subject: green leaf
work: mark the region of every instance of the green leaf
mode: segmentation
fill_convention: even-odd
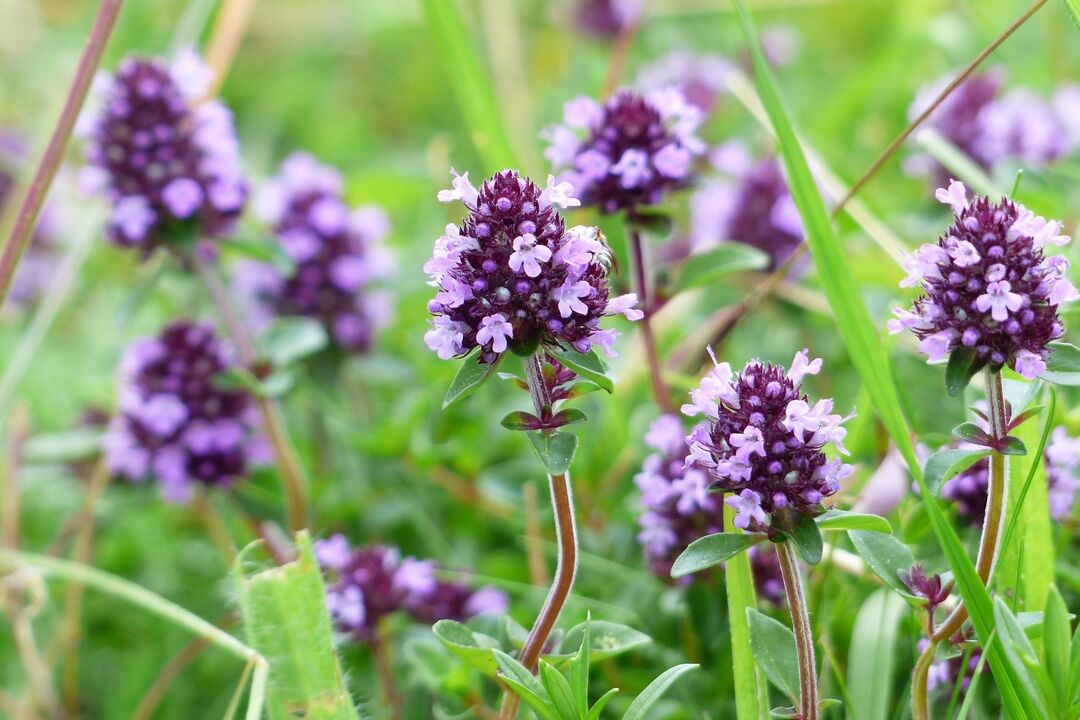
[[[988,456],[991,451],[987,449],[945,449],[930,456],[926,463],[924,474],[927,483],[931,488],[935,495],[940,493],[944,483],[966,470],[980,460]]]
[[[966,422],[957,426],[952,430],[952,434],[956,439],[984,445],[991,441],[990,436],[984,429],[972,422]]]
[[[1078,29],[1080,29],[1080,0],[1064,0],[1064,4]]]
[[[285,368],[275,371],[262,381],[250,371],[238,365],[232,365],[219,372],[213,380],[215,386],[224,390],[235,390],[247,392],[258,397],[269,398],[280,397],[295,385],[296,373],[293,368]]]
[[[577,437],[569,433],[557,431],[553,432],[549,431],[532,430],[525,433],[536,455],[549,475],[562,475],[568,470],[572,462],[577,446]]]
[[[725,590],[728,603],[728,617],[732,658],[732,670],[737,720],[759,720],[767,714],[768,707],[761,697],[763,692],[767,697],[768,687],[758,687],[759,676],[750,647],[749,632],[746,610],[757,606],[754,582],[748,553],[738,553],[726,561],[724,568]],[[724,523],[732,523],[736,511],[725,503],[724,510]],[[761,684],[765,686],[763,677]]]
[[[619,692],[618,688],[612,688],[602,695],[584,717],[584,720],[599,720],[600,715],[612,697]]]
[[[543,685],[548,694],[551,704],[562,718],[572,718],[576,716],[576,702],[572,692],[570,684],[564,676],[553,666],[543,660],[539,661],[539,674]]]
[[[571,663],[570,671],[571,689],[576,702],[577,713],[584,716],[588,710],[588,698],[591,642],[590,641],[590,616],[586,621],[582,637],[577,654]]]
[[[901,652],[899,627],[906,614],[907,606],[898,596],[884,588],[872,593],[862,604],[855,619],[847,665],[848,716],[862,720],[887,720],[891,715],[896,659]]]
[[[1045,667],[1057,695],[1056,707],[1065,708],[1071,704],[1071,699],[1068,695],[1070,680],[1070,665],[1071,647],[1069,614],[1063,598],[1055,586],[1051,586],[1048,594],[1043,616],[1043,649],[1045,660]]]
[[[766,539],[765,535],[757,533],[717,533],[700,538],[689,545],[674,562],[670,575],[676,579],[719,564],[754,545]]]
[[[275,369],[284,368],[301,359],[318,352],[327,346],[330,338],[322,324],[315,320],[304,317],[287,316],[275,319],[259,336],[256,341],[256,348],[258,356],[269,361]]]
[[[535,429],[540,420],[533,414],[523,411],[513,411],[505,416],[500,422],[503,427],[507,429],[519,431],[527,431]]]
[[[556,348],[548,348],[547,352],[565,366],[610,393],[614,391],[614,383],[612,379],[607,373],[607,368],[601,359],[591,350],[587,353],[581,353],[571,349]]]
[[[463,624],[452,620],[445,619],[436,622],[432,628],[434,634],[450,652],[471,666],[493,678],[496,674],[498,667],[493,651],[496,643],[483,641],[469,628]]]
[[[750,634],[750,646],[755,658],[771,682],[795,703],[801,694],[795,636],[788,627],[752,608],[748,608],[747,612]]]
[[[577,408],[566,408],[555,414],[552,421],[560,427],[564,427],[571,424],[575,424],[587,421],[588,417],[583,411]]]
[[[645,720],[647,713],[666,692],[676,680],[688,672],[700,667],[696,664],[681,664],[668,669],[654,680],[638,695],[622,717],[622,720]]]
[[[518,661],[500,650],[496,649],[493,651],[498,666],[500,678],[509,686],[544,720],[561,720],[551,703],[547,692],[541,683]]]
[[[970,382],[973,376],[979,372],[986,363],[979,360],[973,349],[962,346],[950,354],[946,370],[945,380],[947,392],[950,397],[954,397],[963,392]]]
[[[1029,695],[1038,704],[1029,707],[1034,710],[1037,706],[1041,717],[1046,717],[1045,702],[1030,671],[1031,665],[1037,665],[1037,656],[1031,643],[1021,626],[1001,597],[995,597],[994,602],[994,617],[1005,656],[1020,681],[1027,689]]]
[[[27,439],[22,448],[21,461],[28,463],[66,463],[92,458],[100,453],[104,430],[100,428],[77,428],[71,430],[35,435]]]
[[[1048,346],[1050,353],[1046,361],[1047,369],[1040,377],[1049,382],[1060,385],[1069,386],[1080,386],[1080,348],[1066,342],[1050,342]]]
[[[674,228],[674,222],[669,214],[658,211],[649,211],[635,210],[627,214],[628,223],[634,228],[647,234],[658,241],[664,241],[670,237]]]
[[[219,241],[223,248],[228,251],[233,251],[237,254],[272,266],[285,275],[291,275],[296,270],[296,263],[278,242],[266,240],[260,241],[235,238],[227,238]]]
[[[1022,456],[1027,454],[1027,450],[1025,445],[1021,439],[1015,436],[1007,436],[1005,442],[997,449],[1003,454],[1013,456]]]
[[[508,130],[491,81],[492,74],[483,66],[477,49],[479,45],[467,28],[457,3],[449,0],[421,0],[421,4],[452,89],[476,147],[491,172],[519,165],[511,144]]]
[[[711,284],[732,273],[763,269],[767,267],[770,260],[768,255],[757,248],[737,242],[726,242],[708,251],[692,255],[683,263],[681,271],[675,283],[676,290],[682,290]]]
[[[848,262],[848,254],[837,238],[791,122],[780,98],[744,0],[735,0],[738,17],[750,50],[758,93],[775,132],[778,151],[784,163],[792,196],[803,222],[807,239],[824,292],[853,363],[857,369],[877,413],[920,488],[928,518],[954,573],[958,589],[967,606],[978,637],[983,641],[1006,711],[1015,718],[1027,718],[1033,701],[1009,667],[999,645],[989,640],[993,629],[993,611],[989,596],[962,544],[923,479],[910,432],[901,410],[901,402],[882,342]]]
[[[862,530],[889,534],[893,531],[886,519],[877,515],[851,512],[833,509],[816,518],[817,527],[822,530]]]
[[[590,654],[591,661],[604,660],[650,644],[652,640],[650,636],[626,625],[608,621],[591,620],[576,625],[568,630],[560,643],[559,654],[564,656],[573,652],[575,648],[579,649],[588,631]]]
[[[901,578],[905,577],[915,563],[913,553],[909,547],[891,535],[860,530],[855,530],[847,532],[856,550],[871,570],[893,590],[910,602],[917,605],[925,604],[923,600],[914,596]]]
[[[794,545],[796,550],[802,559],[810,565],[815,565],[821,560],[823,552],[823,541],[817,524],[812,516],[802,513],[797,513],[795,525],[788,531],[782,531]]]
[[[493,375],[505,354],[501,354],[495,362],[489,365],[479,362],[479,354],[465,358],[462,363],[447,392],[443,402],[443,410],[454,403],[463,399],[473,392]]]
[[[358,716],[353,702],[346,688],[333,641],[321,571],[314,558],[310,539],[306,531],[297,535],[298,556],[295,561],[247,575],[244,570],[248,550],[241,552],[235,561],[234,574],[239,606],[249,644],[270,661],[270,676],[267,692],[267,711],[271,720],[285,720],[300,716],[319,719],[356,720]]]

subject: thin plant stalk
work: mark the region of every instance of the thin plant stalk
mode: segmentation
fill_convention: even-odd
[[[976,571],[983,584],[988,584],[993,573],[998,557],[1007,505],[1007,456],[995,451],[989,456],[989,478],[987,502],[976,562]],[[930,716],[928,694],[928,674],[936,649],[942,642],[946,642],[961,629],[968,616],[967,608],[961,602],[934,631],[915,666],[912,682],[912,713],[914,720],[928,720]],[[993,440],[999,440],[1007,436],[1007,422],[1001,373],[986,369],[985,376],[988,404],[989,432]]]
[[[779,561],[792,621],[792,629],[795,637],[800,681],[800,697],[796,716],[801,720],[818,720],[818,689],[813,637],[809,619],[802,580],[792,542],[788,541],[775,545]]]
[[[255,400],[267,438],[274,450],[286,495],[288,523],[294,533],[307,528],[307,484],[304,472],[284,422],[279,404],[270,398],[255,396]],[[193,254],[185,260],[193,269],[207,291],[237,349],[239,358],[244,366],[249,368],[256,359],[254,344],[234,303],[214,270]]]
[[[536,672],[540,656],[572,589],[578,565],[578,538],[569,473],[548,476],[556,529],[557,551],[557,562],[554,580],[544,603],[523,647],[520,662],[531,671]],[[538,414],[542,415],[545,408],[550,408],[552,402],[543,379],[541,356],[534,355],[523,360],[528,387]],[[517,717],[519,698],[514,692],[507,691],[499,715],[500,720],[512,720]]]
[[[629,236],[633,257],[636,288],[643,313],[641,324],[647,362],[654,396],[664,414],[674,414],[675,409],[663,380],[661,366],[652,324],[652,313],[654,305],[650,300],[644,249],[640,230],[630,227]]]
[[[123,0],[102,0],[58,121],[24,198],[7,241],[0,256],[0,307],[4,303],[10,291],[16,268],[32,236],[42,207],[65,154],[76,122],[123,4]]]
[[[404,716],[404,703],[395,679],[385,623],[375,629],[371,644],[372,652],[384,701],[390,709],[391,720],[401,720]]]

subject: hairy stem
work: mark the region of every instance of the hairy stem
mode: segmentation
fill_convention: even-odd
[[[987,502],[976,562],[976,571],[983,585],[989,584],[997,559],[1007,504],[1007,487],[1006,483],[1007,457],[999,452],[991,452],[989,459],[989,478]],[[961,602],[937,628],[930,638],[930,644],[915,668],[912,683],[912,707],[914,720],[927,720],[929,716],[927,677],[934,651],[941,642],[946,642],[961,629],[968,616],[967,608]],[[1001,374],[987,369],[985,373],[986,391],[989,408],[990,433],[992,440],[999,440],[1007,436],[1007,422]]]
[[[102,0],[58,121],[21,205],[11,232],[0,256],[0,307],[4,303],[10,290],[16,268],[32,236],[42,206],[61,163],[90,86],[123,4],[123,0]]]
[[[780,562],[780,566],[789,606],[798,659],[800,682],[800,697],[797,715],[800,720],[818,720],[818,692],[814,646],[802,581],[792,543],[788,541],[775,546]]]
[[[643,242],[640,230],[630,227],[629,235],[633,257],[636,288],[643,313],[642,326],[646,357],[654,396],[664,414],[674,414],[675,410],[662,377],[662,371],[652,325],[652,313],[653,305],[649,296],[647,270],[645,264]]]
[[[295,533],[307,527],[307,516],[306,479],[303,468],[298,458],[282,416],[279,404],[270,398],[255,396],[255,400],[267,438],[274,450],[286,495],[288,521],[290,529]],[[183,260],[193,268],[217,309],[236,348],[240,361],[249,370],[256,358],[253,342],[231,298],[214,270],[192,253]]]

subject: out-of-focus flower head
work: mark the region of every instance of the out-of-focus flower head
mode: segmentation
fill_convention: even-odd
[[[396,548],[379,545],[353,549],[343,535],[338,534],[315,543],[315,556],[327,577],[327,606],[336,627],[360,642],[372,642],[382,619],[396,612],[404,611],[417,621],[429,624],[441,619],[450,619],[462,622],[474,616],[489,613],[503,614],[508,606],[505,594],[495,588],[485,587],[475,590],[463,584],[444,581],[436,577],[436,563],[402,556]]]
[[[638,75],[636,86],[646,93],[660,91],[670,87],[677,87],[689,102],[707,114],[713,110],[721,96],[727,93],[727,78],[733,67],[731,61],[715,53],[698,54],[685,50],[676,50],[643,68]]]
[[[586,33],[600,37],[613,38],[630,26],[638,22],[644,9],[645,0],[579,0],[576,14],[579,27]]]
[[[689,438],[691,460],[714,475],[713,487],[733,494],[725,501],[738,511],[734,524],[743,529],[773,533],[774,528],[791,529],[798,513],[815,517],[826,511],[822,501],[839,490],[841,481],[853,472],[850,465],[826,457],[825,448],[831,445],[844,455],[845,418],[832,413],[833,400],[823,399],[811,404],[801,388],[804,376],[820,372],[821,359],[810,360],[806,350],[797,353],[789,369],[755,360],[750,362],[736,375],[728,363],[717,363],[698,388],[691,392],[691,401],[681,408],[687,416],[704,416],[705,422],[697,426]]]
[[[620,313],[632,320],[642,317],[634,294],[610,298],[607,281],[610,253],[597,228],[578,226],[567,229],[557,209],[579,205],[568,182],[557,182],[549,175],[546,189],[508,169],[489,178],[477,190],[465,175],[454,175],[453,188],[439,193],[441,202],[462,201],[469,213],[461,225],[450,224],[435,244],[433,258],[424,266],[438,292],[427,308],[435,318],[424,340],[443,359],[463,356],[480,347],[480,361],[493,364],[507,349],[525,355],[545,346],[569,346],[582,353],[597,345],[613,356],[614,330],[600,328],[601,318]]]
[[[244,391],[220,389],[216,380],[232,363],[210,325],[179,321],[170,324],[158,337],[137,340],[127,349],[121,362],[118,412],[105,437],[105,448],[111,471],[135,483],[152,478],[159,482],[163,496],[171,502],[188,503],[196,483],[227,488],[246,475],[251,467],[270,460],[265,440],[257,433],[257,413],[252,400]]]
[[[563,123],[546,129],[543,134],[550,144],[545,153],[560,177],[576,188],[584,205],[597,205],[605,213],[634,210],[661,202],[668,191],[688,185],[692,177],[694,159],[705,151],[705,144],[695,134],[704,114],[675,87],[666,87],[643,94],[621,89],[602,106],[588,97],[579,97],[565,103]]]
[[[937,190],[936,198],[952,207],[954,222],[935,244],[924,244],[903,262],[910,275],[901,282],[901,287],[920,287],[925,293],[915,301],[913,311],[896,309],[888,327],[893,334],[911,329],[921,341],[920,350],[931,362],[942,361],[959,348],[972,351],[975,367],[988,366],[995,371],[1006,365],[1031,380],[1044,371],[1048,343],[1062,336],[1064,329],[1057,314],[1059,306],[1080,296],[1066,277],[1070,262],[1062,255],[1046,256],[1043,251],[1048,245],[1062,246],[1069,242],[1060,222],[1048,221],[1005,197],[997,204],[980,195],[969,201],[964,184],[953,180],[947,188]]]
[[[115,75],[99,74],[93,89],[98,111],[89,111],[80,119],[79,130],[87,139],[86,154],[88,164],[82,175],[84,190],[103,193],[113,206],[108,228],[109,238],[119,246],[138,248],[146,255],[163,243],[196,237],[202,239],[219,237],[229,232],[247,201],[248,189],[241,172],[239,150],[231,113],[219,100],[201,101],[209,88],[211,72],[193,51],[180,52],[170,66],[158,59],[131,57],[123,61]]]
[[[390,225],[385,211],[373,205],[350,209],[342,197],[342,181],[338,172],[305,153],[294,153],[283,162],[279,174],[262,188],[254,204],[261,219],[272,226],[282,250],[293,266],[286,272],[273,265],[250,262],[239,267],[236,282],[242,293],[253,298],[257,325],[275,316],[304,316],[320,321],[339,348],[349,353],[362,352],[369,347],[376,330],[391,320],[391,303],[388,293],[373,286],[390,275],[394,262],[382,243]]]
[[[691,237],[694,250],[704,250],[726,241],[740,242],[764,251],[770,258],[770,270],[784,264],[804,238],[802,222],[776,157],[768,156],[755,163],[743,144],[733,141],[716,148],[711,154],[712,163],[720,172],[720,177],[704,184],[691,197]]]

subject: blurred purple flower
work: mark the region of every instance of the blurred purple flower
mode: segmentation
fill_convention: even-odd
[[[676,50],[642,69],[635,84],[647,93],[658,91],[671,87],[677,87],[689,102],[705,113],[712,112],[721,96],[727,93],[727,78],[734,66],[728,59],[716,54],[696,54],[686,50]]]
[[[584,32],[601,37],[613,38],[640,19],[646,0],[578,0],[577,15],[577,20],[580,27]]]
[[[463,201],[469,213],[461,226],[450,224],[435,245],[433,258],[424,266],[438,292],[428,307],[435,320],[425,336],[426,345],[444,359],[463,356],[480,346],[480,361],[490,364],[509,349],[529,353],[542,346],[568,345],[583,353],[597,345],[612,356],[615,331],[600,329],[599,324],[604,315],[622,314],[632,320],[642,317],[634,295],[608,297],[607,273],[608,250],[596,228],[580,226],[567,229],[555,206],[568,207],[580,205],[568,183],[556,183],[551,175],[545,190],[509,169],[493,176],[476,189],[466,175],[455,175],[452,189],[439,192],[441,202]]]
[[[757,596],[777,606],[782,606],[786,601],[786,590],[784,585],[780,561],[775,549],[769,543],[753,545],[748,552]]]
[[[375,205],[349,209],[342,198],[342,180],[336,170],[303,153],[294,153],[283,162],[278,176],[266,183],[256,198],[255,209],[262,220],[272,226],[282,251],[294,265],[287,273],[270,264],[247,262],[238,267],[235,283],[240,293],[251,298],[255,325],[262,325],[274,316],[305,316],[319,321],[339,348],[352,353],[367,351],[376,330],[390,322],[392,306],[389,293],[373,286],[391,274],[394,262],[382,243],[390,225],[386,213]]]
[[[788,371],[781,366],[751,360],[739,374],[733,373],[728,363],[719,363],[691,394],[691,401],[681,408],[687,416],[704,415],[706,422],[696,426],[690,438],[690,459],[715,477],[714,487],[734,494],[725,501],[738,511],[734,523],[739,528],[771,533],[778,522],[785,528],[794,522],[793,514],[820,515],[825,509],[821,501],[839,490],[841,481],[852,473],[852,467],[838,460],[828,461],[823,448],[831,444],[844,455],[845,418],[831,413],[834,401],[825,398],[811,405],[800,389],[804,375],[819,373],[822,363],[820,359],[810,361],[806,350],[797,353]]]
[[[960,348],[972,349],[977,365],[987,365],[995,371],[1006,365],[1031,380],[1044,371],[1048,343],[1063,335],[1057,307],[1080,296],[1066,277],[1069,261],[1063,256],[1044,257],[1044,248],[1049,245],[1064,246],[1071,238],[1061,234],[1061,223],[1040,218],[1022,206],[1003,198],[999,204],[979,195],[969,202],[964,184],[953,180],[947,188],[936,191],[938,200],[952,207],[955,223],[933,244],[924,244],[903,262],[909,276],[899,284],[903,287],[920,287],[925,293],[915,301],[913,312],[897,308],[889,325],[891,334],[912,330],[921,341],[920,350],[932,362],[941,361]]]
[[[127,349],[121,363],[118,413],[110,425],[105,440],[106,455],[112,472],[133,482],[142,482],[153,476],[160,484],[163,497],[172,502],[185,503],[191,500],[194,484],[228,487],[247,474],[251,466],[268,462],[269,454],[263,438],[257,432],[257,414],[251,398],[243,391],[220,389],[215,381],[232,364],[211,326],[178,320],[167,327],[159,337],[137,340]]]
[[[92,90],[101,109],[80,119],[79,132],[88,138],[86,153],[88,164],[83,173],[84,190],[105,193],[113,207],[108,229],[110,239],[120,246],[138,248],[146,255],[161,244],[195,235],[202,239],[222,236],[230,230],[247,201],[247,185],[241,174],[239,148],[230,111],[218,100],[202,101],[209,84],[210,71],[193,51],[182,51],[170,67],[160,60],[134,57],[124,60],[115,76],[99,75]]]
[[[694,134],[703,119],[702,111],[688,101],[682,92],[674,87],[666,87],[641,95],[628,90],[620,91],[601,106],[588,97],[577,97],[564,106],[564,123],[547,128],[542,135],[550,142],[545,154],[561,178],[576,187],[584,205],[596,205],[605,213],[640,210],[643,206],[659,204],[668,191],[688,185],[691,181],[693,160],[704,152],[705,144]]]

